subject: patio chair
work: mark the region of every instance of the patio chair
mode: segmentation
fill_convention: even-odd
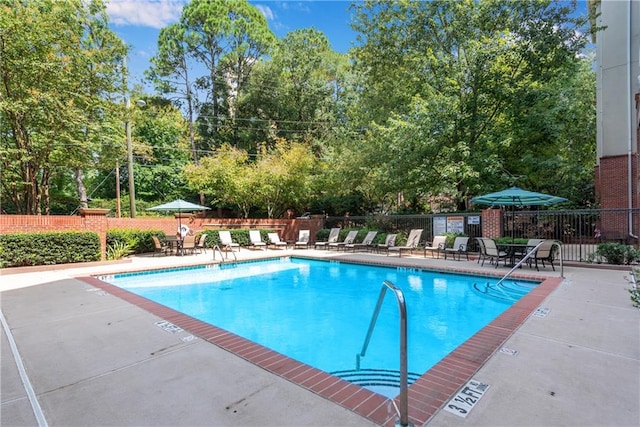
[[[273,245],[277,248],[281,248],[285,249],[288,247],[288,243],[284,241],[281,241],[278,234],[276,233],[268,233],[267,235],[271,245]]]
[[[482,238],[483,242],[484,251],[484,255],[481,266],[483,266],[486,259],[490,259],[490,263],[496,262],[495,269],[498,265],[501,258],[505,264],[507,259],[508,255],[505,251],[499,251],[496,244],[494,240],[489,238]]]
[[[387,251],[387,256],[389,253],[396,250],[401,258],[403,251],[408,251],[410,252],[416,249],[420,241],[420,239],[423,229],[412,229],[409,234],[406,244],[403,246],[393,246],[389,247]]]
[[[319,241],[315,242],[314,248],[316,249],[321,248],[327,248],[330,243],[334,243],[338,241],[340,230],[340,228],[331,228],[327,241]]]
[[[235,249],[233,248],[238,248],[238,252],[240,250],[240,246],[238,243],[234,242],[233,241],[231,236],[230,231],[225,230],[221,230],[219,231],[218,232],[219,236],[221,245],[226,249],[224,250],[232,251]]]
[[[377,253],[383,250],[387,251],[389,247],[395,246],[396,238],[397,238],[397,234],[387,234],[385,240],[385,242],[379,244],[374,247]]]
[[[477,262],[478,264],[485,259],[486,255],[486,251],[483,238],[478,238],[478,237],[474,239],[477,241],[478,247],[478,255]]]
[[[377,231],[369,231],[361,243],[349,243],[344,245],[345,251],[348,249],[353,249],[354,252],[361,249],[369,250],[370,249],[377,234]]]
[[[160,241],[157,236],[152,236],[152,237],[154,244],[154,252],[153,254],[154,258],[157,253],[161,253],[165,255],[169,252],[170,248],[166,242],[160,242]]]
[[[294,249],[299,248],[308,248],[309,246],[310,230],[300,230],[299,233],[298,239],[294,244]]]
[[[469,237],[460,236],[455,238],[454,242],[453,247],[449,248],[445,248],[444,251],[445,261],[447,258],[447,254],[453,254],[453,259],[455,260],[456,253],[458,256],[458,260],[459,262],[463,253],[469,261],[468,252],[468,243]]]
[[[261,235],[259,230],[250,230],[249,233],[250,243],[250,247],[254,248],[258,248],[264,250],[266,250],[266,243],[262,241]]]
[[[185,236],[182,242],[181,252],[183,256],[187,252],[194,254],[196,250],[196,245],[195,236],[191,235],[186,235],[188,236]]]
[[[206,253],[206,249],[205,242],[207,235],[208,234],[203,233],[200,237],[195,247],[195,251],[199,253]]]
[[[339,242],[330,243],[329,246],[331,248],[335,248],[339,250],[349,244],[353,244],[355,241],[356,236],[357,238],[358,231],[356,230],[351,230],[353,231],[349,231],[347,235],[343,241]]]
[[[549,263],[552,267],[553,271],[556,271],[553,263],[555,255],[555,248],[553,240],[545,240],[538,248],[533,256],[529,259],[530,263],[530,268],[534,264],[537,271],[539,271],[538,261],[540,261],[545,268],[545,261]]]
[[[425,245],[424,250],[424,256],[426,259],[426,254],[429,250],[431,253],[432,258],[434,258],[434,251],[437,255],[437,258],[439,258],[439,253],[445,250],[446,242],[446,236],[435,236],[433,240],[429,246]]]

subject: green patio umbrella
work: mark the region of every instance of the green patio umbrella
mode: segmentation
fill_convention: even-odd
[[[184,212],[189,212],[205,210],[209,210],[211,208],[193,203],[179,199],[178,199],[171,202],[159,205],[147,209],[145,210],[152,211],[177,212],[179,213]],[[178,230],[182,230],[181,218],[178,214],[179,224]]]
[[[471,199],[471,204],[481,204],[493,206],[512,206],[514,211],[516,206],[549,206],[568,200],[565,198],[552,195],[524,190],[516,186],[497,192],[475,197]],[[513,224],[515,220],[515,215],[512,211],[512,239],[514,239],[514,229]]]
[[[497,192],[475,197],[471,199],[471,204],[482,204],[494,206],[548,206],[568,200],[566,198],[535,192],[524,190],[516,186]]]

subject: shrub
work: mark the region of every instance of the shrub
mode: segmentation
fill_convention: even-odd
[[[0,266],[5,267],[24,266],[47,265],[81,262],[96,261],[100,260],[100,243],[99,236],[92,232],[48,232],[46,233],[27,233],[0,235]]]
[[[119,229],[115,229],[107,231],[106,240],[107,248],[121,248],[128,247],[130,252],[135,254],[153,252],[155,247],[152,237],[154,236],[159,237],[162,241],[165,237],[165,233],[160,230]]]
[[[242,246],[246,246],[250,245],[249,229],[234,229],[230,230],[222,230],[225,231],[229,231],[231,236],[232,240]],[[202,234],[206,234],[208,236],[205,240],[205,247],[211,248],[217,245],[221,247],[219,235],[219,230],[206,230],[195,237],[197,242]],[[268,233],[273,232],[275,230],[267,229],[259,229],[262,241],[268,242]]]
[[[111,245],[107,246],[106,256],[107,260],[117,260],[122,258],[132,253],[132,250],[130,246],[122,241],[116,241]]]
[[[636,260],[637,256],[636,250],[631,246],[618,243],[603,243],[598,245],[595,255],[606,259],[607,263],[616,265],[629,264]]]

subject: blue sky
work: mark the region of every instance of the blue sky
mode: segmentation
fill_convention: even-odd
[[[111,27],[131,48],[128,65],[134,82],[140,81],[144,70],[148,67],[148,60],[156,53],[157,39],[160,29],[179,20],[185,0],[111,0],[106,9],[110,17]],[[323,0],[316,1],[294,0],[248,0],[266,16],[270,28],[278,38],[284,37],[287,33],[296,29],[312,27],[325,33],[329,39],[333,49],[339,52],[346,53],[355,39],[355,34],[350,27],[350,12],[348,8],[351,2]]]
[[[131,47],[128,64],[131,72],[132,82],[140,82],[149,60],[156,53],[157,39],[160,29],[179,20],[184,5],[189,0],[110,0],[107,7],[112,29]],[[323,32],[328,38],[333,49],[345,54],[355,41],[356,33],[352,31],[350,25],[351,19],[349,7],[352,1],[333,0],[248,0],[266,16],[270,28],[278,38],[284,37],[287,33],[296,29],[312,27]],[[580,0],[578,10],[586,14],[586,0]]]

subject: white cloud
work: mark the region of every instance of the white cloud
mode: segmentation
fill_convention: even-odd
[[[258,4],[254,6],[268,21],[272,21],[276,18],[275,14],[271,8],[267,6]]]
[[[170,24],[178,21],[182,13],[182,9],[187,0],[111,0],[107,5],[107,12],[110,18],[111,23],[118,25],[129,25],[150,27],[160,29]]]

